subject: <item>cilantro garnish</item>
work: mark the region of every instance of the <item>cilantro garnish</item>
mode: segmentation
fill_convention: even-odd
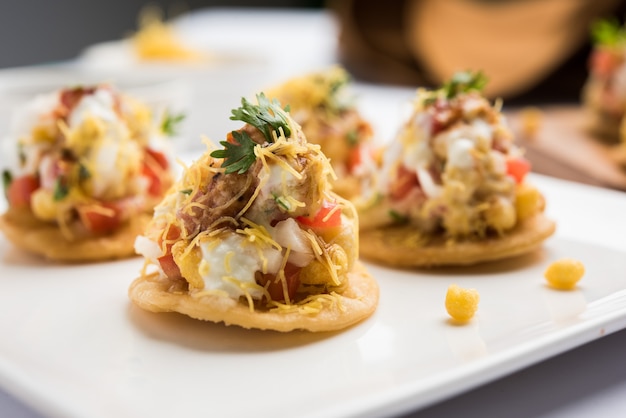
[[[459,72],[454,74],[450,81],[444,84],[441,89],[444,91],[446,99],[452,99],[461,93],[465,93],[474,90],[481,91],[487,83],[488,80],[482,71],[473,72],[469,71]]]
[[[290,211],[291,210],[291,206],[289,202],[282,196],[276,194],[272,194],[273,197],[276,203],[286,211]]]
[[[403,215],[398,212],[394,210],[389,210],[388,215],[392,218],[394,222],[401,223],[406,223],[410,220],[407,216]]]
[[[359,140],[358,130],[354,129],[348,132],[346,136],[349,146],[354,147],[358,145],[358,138]]]
[[[176,136],[180,128],[181,122],[185,119],[186,115],[184,113],[174,114],[170,114],[167,110],[164,114],[162,123],[161,124],[161,129],[164,134],[168,136]]]
[[[82,164],[78,164],[78,175],[79,181],[83,181],[88,179],[92,176],[90,172],[86,166]]]
[[[611,19],[603,19],[594,21],[591,25],[591,36],[594,42],[595,43],[600,45],[613,46],[626,42],[626,29],[621,25],[617,19],[613,18]]]
[[[340,113],[353,105],[353,98],[348,96],[346,93],[346,88],[350,82],[350,76],[346,71],[340,70],[342,71],[336,70],[338,71],[331,72],[329,76],[330,78],[328,86],[329,90],[327,98],[326,105],[329,109],[335,113]]]
[[[59,201],[63,199],[68,195],[69,191],[69,189],[66,183],[64,178],[60,177],[58,177],[55,181],[54,185],[53,196],[53,200],[55,201]]]
[[[9,187],[13,180],[12,175],[8,170],[4,170],[2,173],[3,189],[4,187],[5,195],[9,192],[8,191]]]
[[[285,136],[288,137],[291,133],[287,117],[284,113],[289,111],[289,106],[285,107],[283,112],[277,99],[270,101],[263,92],[257,95],[258,105],[253,104],[245,98],[241,99],[242,106],[236,109],[232,110],[231,120],[238,120],[249,124],[260,130],[263,134],[266,140],[271,143],[274,142],[272,131],[277,131],[282,128]]]
[[[24,149],[24,144],[21,142],[19,142],[17,148],[18,146],[18,158],[21,165],[24,165],[26,162],[26,153]]]
[[[210,155],[211,157],[224,159],[222,166],[226,168],[225,173],[228,174],[236,172],[239,174],[244,174],[256,160],[256,156],[254,152],[254,147],[257,145],[246,132],[232,131],[232,134],[237,143],[231,143],[227,141],[221,141],[220,144],[224,146],[224,149],[213,151]]]

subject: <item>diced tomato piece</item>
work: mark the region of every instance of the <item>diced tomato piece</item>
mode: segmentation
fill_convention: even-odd
[[[323,201],[321,208],[313,218],[302,216],[296,218],[297,221],[302,224],[314,228],[319,228],[336,227],[341,225],[341,210],[336,202]]]
[[[374,157],[374,150],[370,148],[364,149],[364,145],[359,145],[350,149],[350,150],[346,164],[349,172],[354,172],[354,170],[364,162],[364,157],[368,158],[368,154],[371,159],[375,158]]]
[[[360,146],[356,146],[356,147],[351,148],[349,152],[347,162],[346,161],[347,168],[349,172],[353,172],[355,168],[361,164],[362,162],[362,157],[361,153],[362,151]]]
[[[77,87],[76,88],[66,89],[63,90],[60,95],[60,101],[67,110],[69,114],[80,101],[84,95],[92,94],[96,91],[94,87],[89,88]]]
[[[390,190],[390,196],[392,200],[399,200],[403,198],[408,194],[410,190],[416,187],[419,187],[419,181],[416,172],[408,169],[404,165],[400,165],[398,169],[396,181],[391,185]]]
[[[147,165],[144,165],[142,172],[143,175],[148,178],[149,182],[148,189],[148,194],[152,196],[159,196],[163,194],[164,188],[161,180],[159,176],[154,173]]]
[[[431,135],[434,136],[444,130],[448,124],[451,117],[450,110],[450,105],[447,100],[437,99],[433,106],[432,120],[431,131]]]
[[[516,183],[521,183],[526,175],[531,169],[531,165],[529,161],[525,159],[520,157],[521,158],[512,158],[507,160],[506,165],[507,174],[515,179]]]
[[[609,77],[612,75],[619,64],[619,58],[615,54],[608,50],[602,49],[597,49],[592,52],[590,60],[590,67],[593,74],[603,77]]]
[[[162,152],[146,149],[146,154],[144,164],[142,169],[142,173],[149,181],[148,193],[152,196],[160,196],[164,193],[167,186],[163,184],[163,177],[164,171],[168,169],[169,164],[166,157]]]
[[[95,234],[103,234],[115,230],[121,223],[121,211],[112,204],[106,203],[102,203],[99,207],[93,206],[95,207],[81,208],[79,211],[80,217],[87,230]]]
[[[256,278],[259,285],[265,286],[272,300],[285,302],[285,298],[282,281],[278,279],[275,274],[263,274],[258,271]],[[302,268],[287,262],[284,271],[287,288],[287,292],[289,300],[292,301],[294,298],[298,289],[300,282],[299,278]]]
[[[164,273],[171,279],[183,277],[180,270],[173,257],[171,250],[173,243],[169,242],[166,245],[166,254],[157,259]],[[180,236],[180,229],[174,225],[170,225],[170,227],[166,230],[165,235],[159,238],[159,246],[165,241],[177,240]]]
[[[178,226],[171,224],[167,229],[165,232],[164,236],[161,236],[159,240],[159,245],[161,245],[164,240],[172,241],[173,240],[178,240],[180,237],[180,229]],[[170,248],[172,244],[168,242],[168,248]]]
[[[231,133],[233,132],[229,132],[226,137],[226,141],[232,144],[238,144],[238,143],[233,134]]]
[[[146,150],[146,154],[148,158],[152,158],[154,162],[155,162],[159,165],[158,166],[165,170],[169,167],[169,163],[167,159],[167,158],[163,152],[158,151],[147,148]]]
[[[179,266],[176,263],[171,252],[169,254],[162,256],[157,259],[161,267],[161,268],[168,278],[173,279],[182,277]]]
[[[33,175],[25,175],[12,180],[7,189],[7,197],[9,205],[14,208],[24,208],[29,207],[32,193],[41,186],[37,177]]]
[[[431,130],[431,135],[434,136],[443,131],[446,125],[444,122],[437,118],[433,118]]]

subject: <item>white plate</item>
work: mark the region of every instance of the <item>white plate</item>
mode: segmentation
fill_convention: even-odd
[[[372,318],[343,332],[326,334],[260,332],[196,321],[178,314],[152,314],[133,307],[127,297],[127,288],[142,266],[139,259],[87,265],[51,265],[14,249],[2,239],[0,245],[0,386],[45,415],[69,417],[205,416],[268,417],[287,413],[312,417],[389,415],[419,408],[620,329],[626,326],[626,221],[626,196],[621,193],[588,187],[535,175],[530,179],[546,193],[549,214],[558,220],[558,233],[547,241],[542,251],[516,259],[477,267],[428,271],[401,271],[368,264],[381,286],[380,306]],[[446,288],[452,283],[478,289],[481,295],[479,313],[469,325],[455,326],[448,322],[443,304]],[[542,272],[551,261],[561,257],[574,257],[584,262],[587,271],[577,291],[554,291],[545,285]]]

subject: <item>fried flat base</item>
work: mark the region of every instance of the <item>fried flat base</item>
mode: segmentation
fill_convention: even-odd
[[[156,273],[147,274],[136,279],[129,288],[129,298],[142,309],[154,312],[178,312],[196,319],[215,322],[222,322],[228,325],[237,325],[241,327],[286,332],[300,329],[315,332],[336,331],[357,323],[370,316],[376,309],[379,297],[379,289],[377,283],[361,264],[357,263],[352,272],[348,274],[348,284],[337,299],[339,303],[325,303],[320,311],[315,313],[306,313],[301,310],[291,310],[287,312],[251,310],[248,305],[226,296],[210,295],[196,298],[185,292],[170,292],[171,281],[162,278]]]
[[[450,243],[442,236],[435,237],[422,234],[418,231],[407,226],[384,227],[360,232],[360,255],[364,258],[390,266],[401,267],[423,267],[469,265],[502,259],[519,255],[529,252],[540,246],[542,242],[554,233],[556,227],[555,223],[542,214],[538,214],[518,225],[504,236],[489,238],[482,240],[463,241]]]
[[[57,225],[39,221],[29,214],[9,211],[0,217],[0,229],[13,244],[22,249],[54,261],[73,262],[85,262],[124,258],[136,255],[134,249],[134,242],[137,235],[141,233],[151,218],[151,214],[141,214],[110,235],[94,237],[72,241],[68,240],[61,232]]]
[[[360,195],[361,185],[358,178],[348,175],[347,176],[337,179],[333,181],[333,191],[343,198],[350,200]]]
[[[589,108],[587,111],[587,127],[590,133],[595,137],[605,142],[614,144],[620,142],[620,131],[621,119],[607,113],[600,109],[595,109]]]

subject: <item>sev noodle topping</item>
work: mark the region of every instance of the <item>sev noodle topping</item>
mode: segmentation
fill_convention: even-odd
[[[110,234],[134,219],[139,214],[150,212],[173,181],[169,163],[170,145],[162,126],[172,127],[174,123],[167,123],[169,116],[160,117],[144,104],[120,92],[109,84],[65,88],[36,98],[16,113],[4,155],[8,157],[8,165],[3,172],[4,186],[10,212],[32,218],[34,222],[57,225],[66,240],[73,241]]]

